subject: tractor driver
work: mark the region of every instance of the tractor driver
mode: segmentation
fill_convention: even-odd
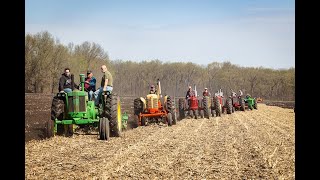
[[[154,85],[152,85],[150,86],[150,90],[149,94],[156,94],[156,90]]]
[[[210,92],[208,92],[208,88],[205,88],[203,92],[203,96],[211,96]]]
[[[189,85],[188,90],[186,94],[186,98],[188,106],[190,106],[190,100],[189,100],[191,96],[194,96],[195,95],[194,90],[193,92],[191,85],[190,87]]]

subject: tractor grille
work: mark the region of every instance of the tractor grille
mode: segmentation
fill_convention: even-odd
[[[86,107],[85,96],[69,96],[68,99],[68,106],[69,104],[68,112],[84,112],[86,111]]]
[[[152,98],[151,96],[151,98],[147,100],[147,106],[148,110],[150,108],[158,108],[158,98]]]
[[[68,106],[69,104],[68,112],[74,112],[74,107],[73,100],[73,96],[69,96],[68,99]]]
[[[80,96],[79,99],[79,111],[82,112],[86,111],[85,96]]]

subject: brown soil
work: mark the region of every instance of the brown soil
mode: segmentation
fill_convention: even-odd
[[[152,125],[144,127],[140,127],[124,132],[122,137],[113,137],[108,141],[97,140],[98,134],[88,135],[77,134],[70,138],[58,136],[45,140],[32,140],[25,143],[25,169],[26,179],[151,179],[282,179],[295,179],[295,115],[292,109],[286,109],[274,106],[268,106],[259,103],[259,110],[241,112],[237,111],[230,115],[224,114],[220,117],[215,117],[208,119],[185,119],[170,127],[158,125]]]

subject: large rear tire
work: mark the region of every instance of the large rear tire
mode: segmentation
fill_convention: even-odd
[[[241,97],[239,97],[240,110],[243,111],[245,111],[245,102],[243,98]]]
[[[179,105],[178,103],[179,107],[179,119],[181,120],[185,118],[185,113],[184,100],[186,100],[182,98],[178,100]]]
[[[231,114],[232,112],[232,107],[233,109],[232,104],[232,100],[229,98],[227,98],[226,101],[227,110],[227,114]]]
[[[210,111],[209,102],[210,100],[208,96],[204,96],[203,99],[203,103],[204,117],[208,119],[209,119],[210,115]]]
[[[106,106],[105,109],[108,120],[109,118],[110,126],[110,134],[115,137],[119,137],[121,136],[122,128],[121,110],[121,106],[119,98],[116,93],[112,93],[108,95],[107,94],[107,99],[105,105]]]
[[[219,100],[216,96],[214,101],[215,105],[214,103],[215,106],[215,110],[217,118],[219,116],[221,116],[222,109],[222,105],[221,105]]]
[[[55,119],[62,120],[64,119],[65,105],[64,101],[62,99],[66,97],[59,97],[55,96],[52,101],[51,110],[51,120],[55,122]],[[66,135],[67,132],[66,129],[63,124],[57,124],[57,135]],[[50,123],[52,123],[51,121]]]
[[[136,98],[135,100],[134,98],[134,115],[139,115],[143,110],[143,103],[140,98]]]

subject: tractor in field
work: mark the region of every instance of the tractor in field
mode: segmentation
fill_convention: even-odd
[[[256,98],[252,98],[251,95],[247,94],[244,100],[245,103],[245,107],[250,110],[257,109],[257,103]]]
[[[221,89],[219,89],[219,90],[212,99],[213,103],[212,102],[213,106],[211,108],[213,118],[215,116],[221,116],[221,114],[225,113],[230,114],[235,111],[233,111],[232,103],[232,99],[229,97],[225,98]]]
[[[210,97],[208,96],[203,96],[202,98],[198,98],[197,92],[196,89],[196,85],[194,93],[190,94],[192,95],[186,99],[184,98],[180,98],[179,101],[179,118],[180,120],[186,117],[186,112],[191,118],[195,118],[196,119],[200,116],[201,118],[205,118],[204,117],[209,119],[210,115],[210,110],[211,104]]]
[[[231,95],[230,97],[232,101],[233,110],[232,108],[233,113],[236,109],[237,110],[245,111],[246,107],[244,99],[242,96],[243,96],[243,94],[241,90],[239,90],[239,95],[237,95],[231,88]]]
[[[122,131],[126,126],[127,117],[125,114],[122,118],[121,109],[120,99],[116,93],[108,91],[103,92],[99,101],[99,105],[100,106],[96,107],[94,101],[88,101],[88,92],[84,92],[84,74],[80,74],[80,82],[81,90],[73,88],[71,92],[66,93],[64,92],[60,92],[56,94],[52,101],[51,112],[51,119],[48,119],[47,124],[46,122],[47,137],[52,137],[57,134],[57,135],[72,136],[74,132],[75,127],[78,126],[88,125],[98,129],[99,133],[99,140],[108,140],[110,136],[119,137]],[[74,82],[74,77],[75,76],[71,75],[72,83]]]
[[[175,125],[177,121],[175,114],[175,109],[172,98],[171,97],[166,95],[162,99],[161,90],[161,86],[159,78],[157,81],[157,85],[156,92],[151,94],[148,94],[145,99],[142,97],[134,99],[134,117],[135,127],[140,126],[145,126],[149,124],[150,123],[159,123],[161,122],[168,125],[169,126]]]

